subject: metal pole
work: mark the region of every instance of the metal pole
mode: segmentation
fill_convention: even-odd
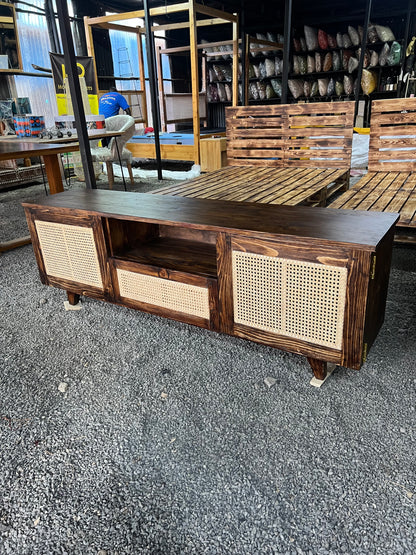
[[[284,30],[284,39],[283,60],[282,83],[282,90],[281,103],[286,105],[288,96],[288,80],[290,60],[291,38],[292,14],[292,0],[285,0]]]
[[[155,141],[155,149],[157,165],[158,179],[163,180],[162,170],[159,132],[160,127],[158,105],[158,99],[156,87],[155,55],[155,50],[154,45],[153,34],[151,30],[151,23],[150,12],[148,4],[148,0],[143,0],[143,6],[145,14],[146,45],[146,49],[148,65],[152,115]]]
[[[241,57],[242,69],[241,74],[242,92],[241,103],[244,107],[247,101],[246,94],[247,64],[246,55],[247,41],[247,37],[245,29],[246,24],[245,9],[245,1],[243,1],[243,8],[241,12]]]
[[[67,0],[56,0],[56,4],[61,34],[65,63],[66,72],[68,77],[72,103],[74,111],[75,123],[78,135],[81,157],[85,178],[86,188],[97,189],[94,173],[84,109],[79,81],[74,48],[67,5]]]
[[[366,8],[365,17],[363,25],[363,34],[361,46],[361,51],[357,75],[356,85],[354,93],[355,97],[354,126],[357,117],[359,105],[359,99],[361,84],[362,73],[364,60],[365,52],[367,44],[368,28],[370,20],[372,5],[372,0],[367,0],[367,4]]]
[[[413,7],[414,0],[409,0],[408,3],[406,22],[403,43],[401,58],[401,71],[397,88],[397,97],[401,97],[402,90],[403,84],[402,78],[404,77],[404,70],[406,58],[406,51],[409,40],[410,27],[412,15]],[[407,77],[410,78],[410,75]],[[409,81],[406,82],[409,83]]]

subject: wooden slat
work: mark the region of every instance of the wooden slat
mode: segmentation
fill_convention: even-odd
[[[395,150],[386,150],[375,152],[369,153],[369,162],[378,162],[382,163],[384,159],[391,162],[396,160],[399,161],[403,160],[410,161],[414,160],[416,163],[416,150]]]
[[[400,220],[396,225],[403,229],[408,228],[416,228],[416,173],[401,171],[399,172],[370,172],[365,176],[351,189],[339,197],[335,202],[331,204],[331,208],[336,208],[377,211],[400,213]]]
[[[241,168],[224,168],[200,178],[196,178],[187,182],[154,191],[155,194],[160,194],[230,201],[296,205],[304,203],[313,195],[323,193],[322,199],[326,200],[326,188],[344,175],[346,170],[336,169],[285,168],[278,169],[263,167],[247,167]]]

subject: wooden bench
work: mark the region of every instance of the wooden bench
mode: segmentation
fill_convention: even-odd
[[[340,208],[371,211],[400,212],[400,219],[396,226],[396,240],[402,242],[415,242],[416,216],[416,98],[391,100],[379,100],[372,103],[368,172],[356,185],[342,195],[331,204],[331,208]]]
[[[229,166],[180,184],[153,191],[158,194],[263,203],[295,205],[305,204],[325,206],[328,198],[338,190],[347,190],[349,186],[349,174],[352,146],[354,102],[320,103],[262,106],[230,107],[226,109],[227,153]]]

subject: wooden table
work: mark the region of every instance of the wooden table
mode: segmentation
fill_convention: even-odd
[[[60,155],[64,153],[79,151],[78,137],[74,134],[73,136],[53,139],[47,139],[29,138],[21,139],[17,137],[13,138],[2,138],[0,141],[0,161],[21,159],[42,156],[44,162],[47,180],[49,185],[49,190],[51,194],[59,193],[64,191],[60,162]],[[0,253],[26,244],[30,243],[30,236],[28,236],[4,242],[0,242]],[[91,130],[88,135],[90,140],[96,140],[106,138],[118,137],[123,133],[119,131],[113,131],[109,132],[100,130]]]

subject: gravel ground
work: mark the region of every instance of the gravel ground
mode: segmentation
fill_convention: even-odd
[[[41,285],[31,245],[0,255],[1,296],[0,335],[0,554],[19,554],[135,554],[383,554],[412,553],[416,544],[415,377],[416,250],[410,247],[395,247],[385,323],[360,372],[339,368],[320,390],[309,386],[311,371],[302,357],[91,299],[84,299],[81,312],[64,312],[65,292]],[[34,188],[2,195],[7,228],[26,233],[15,203],[40,193]],[[267,376],[278,380],[270,389],[263,382]]]

